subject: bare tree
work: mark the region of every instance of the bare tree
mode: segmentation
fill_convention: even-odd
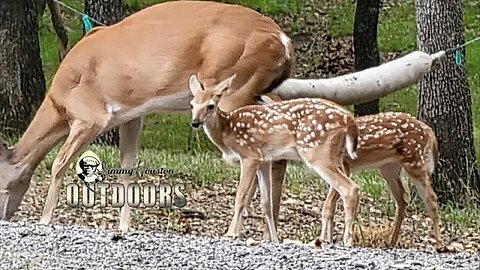
[[[418,99],[419,105],[418,112],[419,118],[432,127],[437,135],[439,144],[439,158],[434,175],[434,186],[441,202],[451,201],[462,198],[479,198],[480,190],[480,183],[473,140],[472,125],[471,96],[465,66],[456,64],[453,57],[448,57],[440,69],[429,73],[419,84]],[[442,1],[438,0],[415,0],[418,50],[432,53],[464,43],[463,6],[461,0]],[[463,49],[461,54],[465,56]]]
[[[27,0],[5,0],[0,2],[0,120],[1,132],[9,135],[21,133],[25,130],[34,114],[43,100],[46,88],[41,59],[38,35],[38,22],[37,18],[38,12],[38,3]]]
[[[356,71],[358,71],[379,65],[379,54],[377,42],[377,30],[380,5],[381,0],[358,0],[356,4],[356,8],[354,26],[354,44],[355,66]],[[379,112],[379,99],[374,100],[366,103],[354,105],[355,115],[361,116],[364,115],[374,114]]]

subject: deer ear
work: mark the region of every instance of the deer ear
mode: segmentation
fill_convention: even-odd
[[[262,95],[261,94],[260,99],[263,103],[264,104],[268,104],[275,103],[275,101],[270,97],[266,95]]]
[[[193,96],[196,96],[199,92],[204,90],[202,85],[195,74],[194,74],[190,76],[189,81],[189,89]]]
[[[217,96],[221,96],[224,92],[226,90],[231,87],[233,80],[236,78],[237,74],[233,74],[232,76],[224,80],[218,84],[215,88],[215,93]]]

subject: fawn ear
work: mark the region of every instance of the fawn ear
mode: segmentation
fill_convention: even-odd
[[[199,92],[204,90],[202,83],[199,80],[195,74],[194,74],[190,76],[189,81],[189,89],[193,96],[196,96]]]
[[[263,102],[263,104],[268,104],[275,103],[275,101],[270,97],[266,95],[261,95],[260,98],[261,102]]]
[[[217,96],[221,96],[224,92],[226,90],[231,87],[233,80],[236,78],[237,74],[233,74],[232,76],[224,80],[218,84],[215,88],[215,93]]]

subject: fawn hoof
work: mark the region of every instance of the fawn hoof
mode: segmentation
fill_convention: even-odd
[[[349,237],[351,238],[348,238],[344,239],[343,243],[345,247],[351,247],[355,246],[353,244],[353,238]]]
[[[441,242],[436,242],[435,244],[434,251],[438,253],[442,253],[447,252],[449,251],[447,247]]]
[[[316,238],[307,244],[307,246],[314,247],[320,247],[323,245],[321,244],[327,243],[327,242],[323,240],[319,237]]]
[[[235,240],[239,238],[239,236],[235,234],[229,233],[227,233],[223,235],[222,234],[221,239],[230,240]]]
[[[266,240],[266,242],[276,243],[280,243],[281,241],[280,242],[279,238],[272,238],[274,239]]]
[[[263,242],[271,242],[278,243],[283,241],[278,237],[279,236],[273,238],[269,235],[271,234],[264,234],[263,238]]]
[[[129,226],[127,225],[122,225],[122,223],[119,227],[119,231],[122,233],[127,233],[129,230]]]
[[[42,217],[38,223],[42,225],[49,225],[51,223],[50,220],[50,219],[43,217]]]

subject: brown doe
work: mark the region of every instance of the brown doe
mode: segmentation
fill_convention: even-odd
[[[402,183],[400,176],[402,168],[406,171],[411,181],[415,186],[425,205],[428,214],[432,221],[432,225],[437,249],[441,244],[441,238],[438,226],[438,210],[437,197],[431,185],[430,177],[433,172],[437,158],[437,142],[436,137],[432,129],[424,123],[407,113],[393,112],[387,112],[368,116],[356,117],[355,122],[358,128],[358,146],[356,152],[358,158],[352,159],[345,155],[344,166],[347,175],[350,175],[350,170],[371,169],[378,169],[390,188],[396,203],[396,210],[394,226],[391,237],[390,245],[396,245],[409,201],[410,195]],[[327,242],[333,242],[333,218],[339,194],[331,186],[322,209],[322,227],[320,239]],[[261,97],[264,104],[271,104],[275,102],[282,102],[281,98],[273,94],[268,94]],[[245,199],[249,200],[253,195],[257,186],[254,185],[250,191],[250,198]]]
[[[199,74],[206,86],[215,84],[233,73],[239,74],[236,81],[222,99],[219,105],[224,111],[230,111],[238,107],[255,103],[258,96],[273,89],[288,78],[294,66],[294,53],[291,41],[278,25],[271,19],[251,9],[236,5],[204,1],[172,1],[151,6],[140,11],[111,26],[95,28],[79,41],[68,53],[57,70],[48,93],[29,126],[15,147],[8,149],[5,144],[0,145],[0,219],[10,219],[17,210],[30,183],[33,172],[44,157],[56,144],[66,139],[54,160],[51,171],[52,178],[40,223],[50,223],[59,197],[62,180],[72,160],[98,135],[114,127],[119,126],[121,168],[130,168],[135,166],[143,117],[148,114],[161,112],[188,113],[190,97],[186,79],[193,73]],[[129,229],[129,208],[126,203],[121,210],[119,227],[123,232]],[[282,181],[286,164],[277,164],[274,179]],[[128,176],[121,180],[126,187],[130,181]]]
[[[271,171],[271,162],[277,160],[302,160],[333,187],[342,197],[345,207],[345,222],[344,245],[349,246],[353,245],[352,230],[359,197],[357,185],[344,174],[342,162],[344,155],[348,154],[351,158],[355,158],[357,131],[352,114],[335,103],[322,99],[295,99],[274,104],[245,106],[228,113],[221,110],[217,105],[224,91],[228,89],[234,79],[235,75],[213,87],[204,87],[194,74],[189,79],[190,89],[194,97],[191,102],[192,107],[192,119],[191,123],[194,128],[203,127],[205,132],[212,142],[221,150],[223,158],[229,163],[240,162],[241,174],[235,203],[234,216],[226,236],[236,237],[240,235],[241,216],[246,205],[244,200],[255,181],[255,173],[259,183],[262,209],[265,215],[270,240],[277,242],[278,238],[273,213]]]

